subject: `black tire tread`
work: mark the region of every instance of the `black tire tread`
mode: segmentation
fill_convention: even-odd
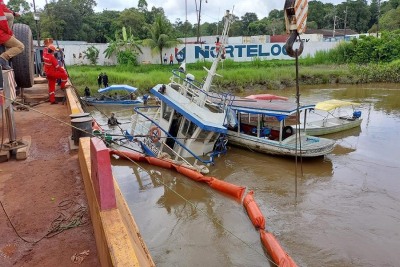
[[[28,88],[33,86],[34,82],[34,68],[33,47],[33,43],[32,34],[31,30],[28,25],[23,24],[19,23],[15,23],[13,27],[14,36],[20,41],[24,44],[25,48],[23,52],[15,57],[11,59],[12,66],[14,70],[15,75],[15,79],[18,86],[22,88]]]

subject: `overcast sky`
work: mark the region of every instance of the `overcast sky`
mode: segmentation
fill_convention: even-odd
[[[256,13],[259,19],[266,17],[271,10],[276,9],[282,10],[284,5],[284,0],[206,0],[202,0],[201,22],[217,22],[224,14],[227,9],[231,10],[236,16],[240,17],[247,12],[252,12]],[[149,10],[153,6],[163,8],[169,20],[170,20],[173,24],[178,17],[181,21],[185,21],[186,17],[185,4],[185,0],[147,0]],[[97,5],[94,11],[113,10],[118,10],[120,11],[126,8],[137,7],[138,0],[97,0]],[[187,19],[193,24],[197,22],[195,0],[187,0]],[[38,8],[43,8],[47,0],[35,0],[36,6]],[[320,0],[324,3],[329,3],[338,4],[346,0]],[[31,4],[34,0],[28,0]],[[199,6],[200,0],[196,0]],[[52,0],[48,0],[49,3]]]

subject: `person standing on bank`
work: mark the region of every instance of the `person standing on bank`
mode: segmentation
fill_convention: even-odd
[[[68,77],[68,75],[64,68],[63,68],[59,66],[58,61],[54,55],[55,50],[56,52],[56,47],[52,44],[50,44],[47,49],[48,49],[47,54],[43,57],[44,63],[44,71],[45,71],[48,82],[49,100],[51,104],[57,104],[55,97],[55,91],[56,81],[57,79],[61,79],[61,86],[60,84],[61,89],[65,89],[66,88],[66,84]]]
[[[86,86],[84,90],[84,93],[86,98],[90,97],[91,93],[89,87]]]
[[[109,85],[108,84],[108,77],[106,73],[104,73],[102,78],[103,80],[103,84],[106,89]]]
[[[0,8],[0,44],[2,44],[7,48],[0,56],[0,64],[3,70],[10,70],[11,68],[8,61],[12,58],[23,52],[24,48],[25,48],[22,42],[21,42],[13,36],[13,33],[9,26],[6,15],[5,14],[2,8]]]
[[[113,126],[115,126],[120,124],[122,123],[118,122],[117,118],[115,117],[115,113],[111,113],[111,116],[108,120],[108,125]]]
[[[163,59],[165,66],[167,63],[167,58],[168,60],[166,53],[165,54]]]
[[[99,89],[101,88],[103,80],[103,73],[100,73],[98,76],[97,80]]]
[[[170,56],[170,60],[169,64],[172,65],[173,65],[173,56],[171,52]]]

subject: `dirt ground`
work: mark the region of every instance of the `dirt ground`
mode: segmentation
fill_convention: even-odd
[[[27,136],[31,136],[31,145],[28,158],[24,160],[17,160],[12,156],[9,161],[0,163],[0,200],[6,212],[0,207],[0,266],[4,267],[9,266],[100,266],[97,254],[96,245],[78,160],[78,151],[69,151],[69,140],[71,133],[71,128],[56,119],[69,123],[70,119],[67,106],[62,104],[51,105],[47,102],[25,111],[14,111],[17,133],[17,139]],[[51,237],[41,239],[52,229],[64,229],[67,224],[71,222],[70,218],[72,214],[76,215],[74,226],[81,221],[84,225],[64,230]],[[88,255],[84,255],[82,263],[72,263],[71,256],[89,250]],[[57,224],[57,219],[65,218],[62,223]],[[49,115],[54,118],[48,117],[38,112]],[[7,220],[7,216],[11,219],[12,224]],[[53,228],[54,224],[62,227]],[[31,243],[40,239],[36,244]],[[0,141],[3,128],[0,132]],[[0,124],[4,128],[5,123]],[[64,217],[59,216],[64,213]]]

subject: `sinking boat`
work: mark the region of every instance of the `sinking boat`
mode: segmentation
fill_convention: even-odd
[[[127,85],[112,85],[105,88],[98,89],[98,95],[93,97],[81,97],[81,100],[88,105],[139,105],[144,102],[142,97],[138,97],[134,94],[138,89],[134,87]]]
[[[293,118],[297,113],[297,104],[285,101],[255,100],[251,101],[235,97],[231,102],[229,106],[230,112],[233,113],[229,118],[233,118],[228,126],[228,142],[233,145],[246,148],[263,153],[284,156],[290,156],[315,157],[322,156],[332,152],[335,144],[334,140],[312,136],[300,131],[300,130],[288,125],[285,121],[289,118]],[[301,105],[298,109],[299,113],[305,112],[314,108],[316,105]],[[306,116],[303,116],[305,121]]]
[[[135,107],[135,113],[132,117],[132,127],[130,135],[138,141],[146,154],[155,157],[168,158],[174,161],[182,161],[187,165],[199,168],[204,172],[204,167],[213,164],[216,157],[226,153],[226,138],[227,128],[225,127],[226,113],[224,109],[211,108],[207,102],[207,96],[217,69],[218,64],[225,55],[224,46],[227,40],[229,28],[233,20],[233,16],[227,10],[224,27],[219,48],[214,51],[215,57],[204,83],[195,83],[190,74],[185,74],[180,70],[175,70],[169,84],[159,84],[153,87],[150,91],[156,98],[159,105],[151,106]]]
[[[358,127],[362,124],[361,111],[354,109],[361,104],[357,103],[333,99],[317,103],[313,112],[318,113],[319,116],[323,116],[323,120],[310,121],[305,124],[299,125],[306,133],[314,136],[318,136],[330,134],[340,132],[354,128]],[[351,112],[350,114],[348,110],[344,110],[350,108]]]

